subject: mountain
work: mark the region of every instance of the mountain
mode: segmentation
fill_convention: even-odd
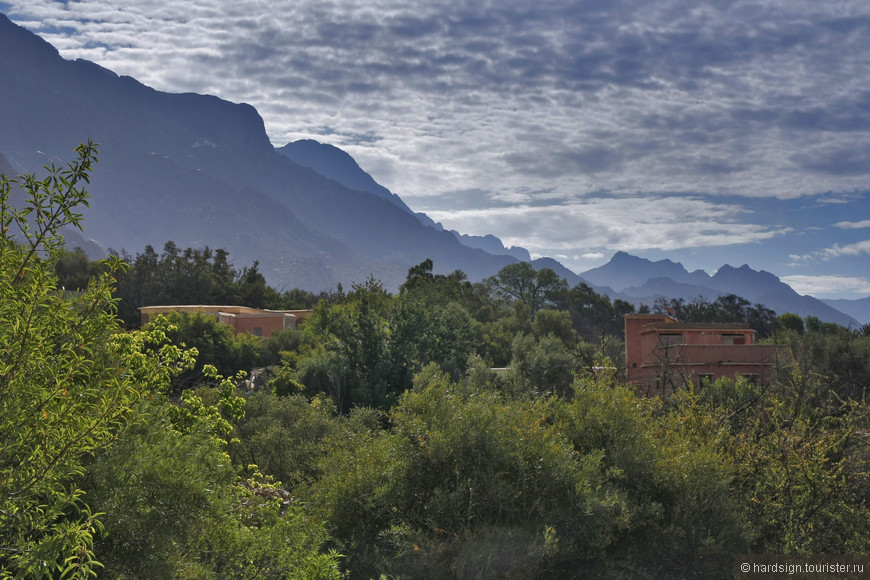
[[[0,173],[38,172],[43,165],[66,163],[78,143],[89,138],[100,144],[99,162],[90,178],[91,207],[85,211],[84,232],[70,234],[70,241],[98,257],[109,249],[141,252],[148,243],[159,250],[168,239],[180,247],[223,247],[239,266],[257,261],[270,284],[281,289],[296,287],[316,291],[375,277],[394,290],[404,281],[409,268],[431,257],[437,274],[462,269],[472,281],[491,276],[507,264],[531,258],[523,248],[506,248],[496,236],[468,236],[448,231],[425,216],[414,214],[397,196],[374,181],[345,151],[312,141],[294,142],[276,151],[268,139],[262,118],[251,105],[231,103],[209,95],[163,93],[85,60],[65,61],[54,47],[0,15]],[[799,295],[770,273],[724,266],[713,277],[700,270],[689,273],[681,264],[666,260],[654,262],[620,252],[607,264],[578,276],[550,257],[531,262],[536,268],[550,267],[573,285],[585,280],[600,294],[650,304],[656,295],[692,297],[717,293],[734,293],[772,308],[854,327],[858,322],[813,298]]]
[[[13,176],[14,169],[5,156],[0,153],[0,174],[4,174],[9,177]]]
[[[617,252],[607,264],[581,273],[581,277],[593,284],[610,287],[617,291],[621,291],[634,286],[642,286],[651,278],[665,277],[680,283],[688,284],[703,285],[709,280],[709,276],[704,272],[700,270],[690,273],[680,264],[667,259],[655,262],[631,255],[625,252]]]
[[[854,318],[862,324],[870,324],[870,297],[854,300],[842,299],[829,299],[823,300],[824,303]]]
[[[728,293],[706,286],[677,282],[668,277],[659,276],[651,278],[642,285],[626,288],[620,293],[634,302],[641,302],[651,306],[656,297],[679,298],[689,301],[699,296],[703,296],[712,299]]]
[[[300,166],[307,167],[326,177],[334,180],[348,188],[372,193],[389,201],[409,213],[414,213],[400,198],[385,187],[379,184],[366,172],[356,162],[348,153],[334,146],[321,143],[315,140],[308,139],[292,142],[275,150],[288,157]]]
[[[753,270],[747,264],[737,268],[724,264],[712,277],[700,270],[690,273],[679,263],[668,260],[652,261],[619,251],[606,265],[579,274],[583,279],[601,286],[609,286],[619,291],[610,298],[621,298],[637,304],[652,305],[657,297],[692,299],[700,296],[711,301],[722,295],[735,294],[757,304],[762,304],[780,314],[790,312],[803,316],[816,316],[822,320],[853,328],[859,326],[856,319],[811,296],[801,296],[771,272]]]
[[[349,188],[373,193],[395,204],[404,210],[415,215],[422,223],[439,231],[445,230],[441,224],[435,222],[424,213],[415,213],[395,194],[385,187],[377,183],[371,175],[364,171],[348,153],[334,146],[321,143],[315,140],[307,139],[292,142],[275,150],[302,166],[307,167],[328,178],[332,179]],[[481,250],[494,255],[509,255],[521,261],[531,261],[531,256],[525,248],[516,247],[506,248],[500,239],[494,235],[474,236],[449,230],[465,246]]]
[[[461,269],[474,281],[493,274],[516,258],[494,255],[461,244],[454,234],[423,225],[398,198],[363,178],[348,155],[306,143],[291,152],[317,167],[319,156],[338,161],[337,169],[324,172],[341,176],[349,185],[296,162],[271,146],[261,117],[253,107],[205,95],[163,93],[87,61],[62,59],[54,47],[0,15],[0,139],[0,152],[16,172],[37,171],[44,165],[72,160],[74,146],[89,138],[100,144],[100,155],[90,183],[91,209],[85,212],[83,240],[101,247],[141,252],[148,243],[159,249],[170,239],[180,247],[224,247],[239,266],[257,260],[269,283],[279,288],[297,287],[316,291],[374,276],[393,290],[404,280],[409,267],[431,257],[439,274]]]
[[[465,234],[461,234],[454,230],[449,230],[462,244],[472,248],[478,248],[495,255],[506,255],[511,256],[521,261],[531,261],[531,256],[527,249],[518,246],[514,246],[507,248],[499,238],[491,234],[483,236],[476,236]],[[572,275],[577,275],[572,272]]]

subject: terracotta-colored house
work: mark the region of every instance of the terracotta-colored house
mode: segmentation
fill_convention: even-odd
[[[756,344],[755,332],[746,323],[720,324],[698,323],[681,323],[671,316],[659,314],[630,314],[625,316],[626,369],[628,382],[636,384],[642,393],[652,395],[666,393],[691,381],[698,385],[705,377],[714,382],[721,377],[737,378],[741,376],[760,383],[769,383],[775,378],[777,361],[784,356],[785,350],[780,345]]]
[[[299,321],[310,317],[312,310],[269,310],[240,306],[192,305],[167,305],[165,306],[148,306],[139,308],[141,315],[141,322],[144,326],[151,318],[161,314],[167,314],[171,312],[202,312],[216,317],[220,323],[233,327],[236,334],[245,333],[260,337],[267,338],[274,332],[289,328],[296,329]]]

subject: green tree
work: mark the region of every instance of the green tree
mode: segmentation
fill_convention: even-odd
[[[514,386],[517,393],[570,394],[573,381],[576,361],[563,342],[553,334],[546,335],[538,340],[533,336],[520,333],[515,338],[513,344],[513,353],[510,368],[513,374]]]
[[[612,385],[610,376],[576,383],[572,399],[514,397],[481,383],[453,382],[433,364],[416,376],[414,389],[405,393],[389,416],[389,430],[349,422],[332,439],[332,450],[323,456],[321,478],[311,485],[313,503],[322,511],[336,540],[346,549],[354,577],[368,578],[383,574],[405,577],[512,577],[533,578],[578,577],[726,577],[733,553],[741,548],[738,522],[728,495],[729,476],[726,458],[711,441],[700,445],[673,430],[681,425],[659,419],[654,402],[644,403],[629,389]]]
[[[341,411],[346,412],[354,405],[388,406],[394,397],[389,349],[391,297],[378,282],[371,278],[365,283],[355,285],[339,304],[329,305],[325,300],[318,304],[312,317],[303,328],[308,343],[302,350],[298,364],[300,380],[311,390],[330,393]]]
[[[604,336],[621,336],[624,331],[624,315],[635,311],[633,305],[622,300],[617,300],[611,304],[609,297],[597,293],[588,285],[581,282],[570,290],[560,293],[557,302],[559,308],[570,312],[572,321],[579,336],[588,341],[598,341]]]
[[[198,353],[195,367],[173,378],[173,390],[177,393],[184,389],[193,387],[203,381],[203,370],[206,365],[214,366],[219,374],[225,376],[233,376],[239,371],[250,372],[259,361],[260,351],[262,344],[259,338],[246,334],[234,334],[232,327],[221,323],[213,316],[200,312],[173,312],[165,317],[173,327],[168,333],[169,339],[180,348],[195,349]]]
[[[102,269],[100,262],[90,261],[84,251],[79,246],[72,251],[65,251],[58,258],[55,268],[58,279],[58,285],[63,289],[70,291],[81,291],[86,289],[90,279],[98,275]]]
[[[556,274],[552,269],[542,268],[536,271],[529,262],[520,262],[507,265],[495,275],[486,280],[496,295],[510,301],[518,301],[528,306],[533,319],[538,311],[556,300],[559,294],[567,290],[567,283]]]
[[[326,539],[323,525],[311,519],[281,485],[255,472],[249,477],[240,480],[225,451],[226,443],[212,428],[221,420],[209,411],[214,406],[202,404],[188,409],[194,416],[179,422],[173,407],[158,397],[137,406],[136,420],[131,422],[112,446],[100,451],[89,465],[84,484],[91,506],[103,512],[104,530],[94,546],[108,577],[163,578],[191,577],[202,578],[338,578],[336,555],[320,550]],[[222,394],[201,392],[207,398],[232,398],[231,392]],[[245,419],[236,411],[234,421]]]
[[[58,232],[65,226],[80,227],[79,207],[87,205],[86,184],[97,154],[96,146],[90,143],[77,147],[78,159],[63,168],[47,167],[47,176],[41,179],[29,174],[12,180],[0,175],[0,446],[0,576],[29,577],[81,576],[94,575],[93,536],[99,529],[99,520],[86,503],[74,479],[83,472],[83,459],[113,441],[119,428],[129,419],[132,405],[145,393],[160,386],[167,378],[168,369],[185,358],[179,350],[160,348],[160,336],[142,334],[118,336],[112,295],[113,277],[123,266],[116,258],[103,262],[104,272],[91,280],[80,295],[58,292],[56,270],[58,261],[63,255],[63,239]],[[12,187],[20,187],[27,197],[23,209],[12,209],[9,200]]]
[[[784,313],[777,318],[780,327],[798,334],[803,334],[805,329],[803,320],[799,315],[792,313]]]
[[[244,416],[233,421],[236,427],[234,434],[236,440],[229,442],[228,451],[235,465],[246,466],[255,463],[262,472],[280,481],[291,490],[301,484],[313,482],[318,474],[318,461],[329,451],[325,439],[336,434],[340,426],[335,414],[336,409],[328,397],[309,398],[299,394],[287,396],[277,396],[267,392],[259,391],[247,397]]]

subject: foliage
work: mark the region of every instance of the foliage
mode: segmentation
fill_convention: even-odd
[[[261,471],[274,477],[292,489],[302,483],[312,481],[318,474],[317,461],[329,451],[324,439],[337,433],[338,427],[334,417],[335,408],[328,398],[308,398],[299,394],[281,397],[262,391],[246,397],[245,415],[234,420],[236,439],[229,444],[228,451],[234,463],[242,466],[256,464]]]
[[[147,403],[138,407],[138,420],[127,428],[116,444],[97,456],[89,467],[85,484],[91,504],[107,514],[102,518],[105,530],[96,543],[96,554],[104,562],[106,575],[123,578],[151,578],[186,577],[209,578],[338,578],[337,560],[334,555],[321,553],[320,548],[326,538],[322,527],[312,520],[287,492],[258,473],[245,480],[239,480],[221,444],[203,423],[190,423],[182,432],[177,429],[169,406]]]
[[[651,420],[652,414],[630,390],[609,386],[607,378],[578,383],[571,403],[559,398],[514,399],[480,385],[453,382],[433,365],[418,374],[414,391],[405,394],[390,416],[391,430],[361,429],[334,438],[331,452],[323,458],[323,476],[310,488],[333,533],[348,555],[351,569],[361,577],[383,574],[435,577],[476,576],[562,577],[567,576],[655,577],[663,575],[710,577],[726,569],[739,538],[739,529],[728,500],[728,473],[720,453],[708,446],[699,449]]]
[[[799,372],[795,373],[790,369],[780,378],[783,384],[791,384],[800,389],[804,396],[819,395],[828,398],[823,402],[837,404],[835,399],[862,401],[866,401],[870,392],[870,337],[851,332],[843,327],[822,325],[808,316],[806,330],[790,330],[778,332],[775,337],[778,342],[787,344]],[[812,389],[805,388],[808,380],[814,380],[817,386]],[[800,381],[795,381],[795,377],[799,377]]]
[[[567,290],[567,283],[562,279],[550,268],[542,268],[536,271],[529,262],[518,262],[506,266],[494,276],[487,279],[487,283],[492,289],[495,295],[508,300],[521,302],[529,308],[533,319],[539,310],[554,302],[557,296]]]
[[[761,304],[753,304],[741,297],[731,294],[717,297],[716,301],[710,302],[700,295],[688,303],[683,298],[676,298],[668,300],[661,298],[656,299],[654,306],[654,312],[663,314],[670,313],[682,322],[706,322],[729,323],[735,322],[746,323],[762,338],[770,336],[777,326],[777,317],[775,312]]]
[[[207,246],[201,249],[189,248],[182,250],[172,241],[167,241],[160,255],[150,245],[134,257],[123,251],[117,253],[130,265],[126,273],[118,278],[119,315],[128,328],[139,326],[140,316],[137,309],[143,306],[181,304],[242,305],[258,308],[287,309],[303,309],[312,307],[320,297],[298,289],[281,293],[267,285],[257,262],[238,270],[230,263],[228,251],[221,248],[213,250]],[[85,266],[79,263],[77,268],[73,268],[69,276],[79,280],[84,274]]]
[[[58,273],[65,276],[82,265],[81,255],[64,253],[60,227],[80,225],[79,206],[88,204],[84,187],[97,154],[94,144],[79,146],[78,160],[64,168],[49,167],[45,178],[26,175],[14,180],[0,177],[0,447],[0,577],[42,578],[95,576],[100,567],[113,577],[282,578],[339,578],[338,555],[321,549],[327,538],[323,528],[276,483],[254,471],[241,481],[224,448],[235,439],[233,421],[241,420],[245,401],[234,390],[240,376],[222,380],[213,366],[202,365],[201,379],[209,388],[185,392],[175,404],[165,397],[174,376],[193,367],[197,351],[177,344],[179,329],[161,317],[137,332],[120,332],[112,289],[125,265],[113,257],[91,270],[87,284],[70,275],[72,293],[58,288]],[[10,207],[10,191],[17,185],[28,197],[21,209]]]
[[[274,365],[280,363],[282,359],[282,353],[294,352],[299,350],[302,340],[302,335],[300,331],[292,328],[287,328],[281,331],[274,331],[270,337],[263,343],[260,352],[260,364],[264,366]]]
[[[98,276],[104,269],[100,262],[90,261],[82,248],[78,247],[71,251],[63,251],[57,259],[55,269],[58,279],[57,285],[63,290],[74,291],[84,291],[87,287],[90,279]]]
[[[745,321],[791,347],[777,382],[763,385],[725,379],[700,387],[676,383],[665,398],[645,399],[619,381],[615,361],[621,356],[622,315],[633,310],[630,304],[610,301],[582,283],[571,289],[550,270],[513,264],[483,284],[470,284],[463,273],[435,274],[431,259],[411,268],[399,294],[391,295],[374,279],[320,296],[312,318],[299,330],[280,332],[263,343],[197,313],[159,317],[140,331],[120,330],[112,287],[120,279],[123,309],[152,300],[195,303],[244,301],[253,306],[312,305],[313,294],[273,291],[254,265],[237,272],[223,250],[180,250],[169,242],[160,256],[149,247],[128,270],[116,257],[95,265],[63,249],[59,227],[78,224],[96,148],[88,143],[67,168],[48,168],[48,177],[0,181],[0,577],[87,577],[102,570],[108,577],[269,578],[324,578],[355,577],[726,577],[736,553],[866,553],[870,548],[870,452],[867,445],[870,338],[810,317],[779,316],[737,297],[656,303],[685,320]],[[248,369],[277,362],[263,388],[239,390]],[[17,211],[8,203],[12,186],[24,189],[29,203]]]
[[[569,395],[574,378],[576,360],[561,340],[551,333],[537,339],[533,336],[519,333],[514,340],[512,348],[513,355],[510,366],[515,393],[535,393]]]
[[[64,168],[48,167],[47,178],[25,175],[16,180],[0,179],[0,320],[0,484],[0,575],[41,577],[93,575],[97,565],[92,552],[93,535],[101,529],[96,515],[85,503],[73,479],[83,473],[85,458],[111,442],[130,416],[132,407],[141,396],[159,387],[173,369],[190,361],[179,349],[161,346],[159,332],[123,336],[115,335],[114,303],[111,292],[115,275],[123,266],[113,258],[102,263],[106,271],[91,280],[81,294],[58,291],[55,270],[64,243],[58,232],[63,226],[78,226],[82,215],[76,213],[80,205],[87,205],[85,185],[96,156],[96,146],[90,143],[77,147],[78,159]],[[8,205],[11,187],[20,186],[28,196],[25,208],[17,210]]]
[[[182,348],[195,349],[198,354],[196,364],[193,368],[181,374],[173,380],[173,392],[179,393],[184,389],[192,387],[207,380],[203,369],[208,365],[215,367],[218,374],[225,376],[235,375],[239,371],[248,372],[258,364],[260,357],[261,341],[255,336],[244,334],[235,335],[232,327],[221,323],[213,316],[200,312],[172,312],[165,316],[172,328],[168,335],[172,342]]]
[[[778,326],[779,326],[788,331],[794,332],[798,334],[803,334],[805,329],[803,320],[799,315],[792,313],[785,313],[777,317]]]
[[[586,284],[581,282],[575,287],[560,294],[556,304],[558,308],[569,312],[576,331],[584,339],[588,341],[596,341],[603,336],[620,336],[624,331],[624,315],[634,312],[634,305],[617,298],[612,304],[608,296],[599,294]]]

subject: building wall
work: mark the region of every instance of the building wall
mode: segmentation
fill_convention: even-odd
[[[781,346],[754,344],[754,332],[744,325],[724,324],[681,324],[671,317],[663,315],[627,315],[625,319],[627,381],[636,384],[644,394],[660,394],[668,389],[679,388],[688,380],[698,384],[702,376],[714,381],[722,377],[748,376],[753,380],[768,382],[775,378],[777,360],[784,354]]]
[[[279,331],[288,328],[296,328],[298,319],[304,319],[310,316],[311,311],[273,311],[240,306],[194,305],[170,305],[140,308],[142,325],[147,324],[152,317],[171,312],[202,312],[216,317],[220,323],[233,327],[235,333],[246,333],[268,338],[275,330]]]
[[[277,315],[237,316],[234,317],[233,326],[237,334],[242,333],[252,334],[267,338],[275,331],[282,331],[285,327],[285,317],[282,313]],[[256,333],[255,329],[260,329]],[[295,327],[295,324],[289,327]]]

